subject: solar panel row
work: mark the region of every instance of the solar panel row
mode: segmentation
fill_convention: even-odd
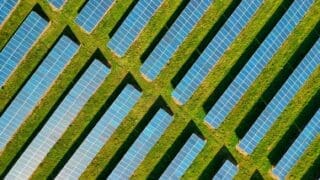
[[[93,94],[102,83],[111,70],[98,60],[94,60],[85,72],[80,78],[54,112],[43,127],[16,162],[7,175],[5,179],[29,179],[33,172],[39,165],[43,160],[50,150],[62,135],[80,111],[81,109]]]
[[[196,25],[205,12],[212,3],[212,0],[191,0],[186,7],[173,24],[145,61],[140,69],[140,71],[145,78],[150,81],[154,80],[158,76],[160,72],[164,67],[183,42],[188,35]]]
[[[116,179],[128,179],[132,176],[134,172],[147,155],[151,149],[157,142],[165,131],[172,121],[173,117],[163,110],[159,109],[158,111],[136,140],[121,160],[117,165],[110,175],[106,178],[111,180]]]
[[[241,151],[246,153],[251,154],[262,139],[272,126],[273,124],[296,94],[306,81],[320,64],[320,38],[290,76],[283,85],[255,122],[240,142],[238,147]]]
[[[185,144],[175,157],[171,162],[169,166],[166,168],[165,172],[161,175],[160,179],[162,180],[175,179],[180,179],[184,174],[189,167],[200,152],[203,148],[206,142],[206,141],[199,137],[195,134],[192,134]]]
[[[215,175],[213,178],[213,180],[232,180],[237,173],[238,171],[238,167],[232,163],[228,160],[227,159],[219,170]]]
[[[19,0],[0,0],[0,27],[3,24],[8,17],[9,15],[13,10],[18,3]]]
[[[31,77],[23,87],[5,111],[0,118],[0,149],[3,149],[10,139],[20,126],[27,117],[39,103],[41,99],[46,93],[63,70],[65,66],[69,63],[71,59],[78,50],[79,46],[66,36],[62,36],[61,38],[53,48],[37,69]]]
[[[205,121],[214,128],[218,128],[223,121],[251,85],[259,75],[262,71],[291,33],[306,13],[313,3],[313,0],[295,0],[293,3],[269,34],[239,73],[222,95],[214,105],[209,112],[205,118]]]
[[[107,45],[109,48],[119,56],[122,57],[126,52],[134,41],[149,21],[158,8],[160,7],[163,1],[164,0],[139,0],[138,2],[127,17],[126,18],[119,28],[112,37]]]
[[[60,172],[56,178],[57,179],[78,179],[83,172],[93,159],[100,150],[118,127],[139,99],[141,97],[142,93],[135,89],[132,85],[128,84],[104,114],[96,125],[91,131],[71,158]]]
[[[292,168],[301,157],[310,144],[316,139],[316,137],[320,135],[320,110],[317,111],[317,112],[299,135],[298,137],[290,147],[289,149],[273,169],[272,171],[274,175],[281,179],[285,179],[287,175]]]
[[[255,13],[261,5],[263,0],[243,0],[239,5],[209,44],[204,51],[188,71],[187,73],[179,83],[175,89],[172,94],[173,99],[179,104],[185,104],[190,98],[200,85],[209,73],[216,63],[222,56],[239,34],[244,28]]]
[[[67,0],[48,0],[48,1],[54,8],[59,9],[64,5]]]
[[[0,53],[0,87],[4,85],[7,80],[17,66],[26,55],[31,48],[36,42],[44,31],[48,25],[48,22],[44,19],[38,14],[36,12],[32,11],[27,17],[9,41],[5,46]]]
[[[89,0],[85,5],[76,18],[75,22],[86,31],[86,32],[91,33],[93,30],[101,20],[102,18],[107,12],[111,7],[114,2],[114,0]]]

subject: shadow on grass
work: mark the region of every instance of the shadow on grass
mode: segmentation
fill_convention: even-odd
[[[320,102],[319,100],[320,96],[320,92],[319,90],[313,98],[312,96],[312,100],[304,107],[302,111],[289,128],[289,129],[284,135],[273,150],[269,153],[268,158],[270,162],[272,165],[276,165],[278,162],[287,151],[299,135],[300,133],[320,107]]]
[[[21,147],[9,163],[5,170],[4,170],[3,174],[0,175],[0,179],[3,179],[5,176],[13,166],[32,141],[40,131],[45,124],[63,100],[67,95],[74,85],[76,81],[77,81],[87,68],[90,65],[91,61],[88,61],[76,76],[73,81],[72,81],[68,84],[66,89],[65,89],[60,97],[57,97],[57,101],[55,102],[53,106],[45,117],[39,124],[32,133],[23,144]],[[51,47],[47,52],[43,59],[37,66],[38,67],[41,63],[54,47],[61,37],[61,36],[66,35],[76,42],[79,42],[69,27],[66,27],[61,35],[59,36]],[[35,68],[28,78],[29,79],[33,73],[37,68]],[[25,84],[28,81],[26,80]]]
[[[26,83],[30,78],[37,68],[41,63],[43,61],[44,57],[46,57],[48,53],[52,48],[54,46],[52,46],[45,55],[42,59],[37,65],[35,69],[30,73],[26,79],[14,94],[9,100],[8,102],[5,106],[0,112],[0,118],[2,115],[4,111],[5,113],[5,111],[11,103],[21,90]],[[49,21],[49,19],[48,17],[42,9],[39,4],[36,4],[32,9],[28,15],[33,11],[36,12],[43,18],[47,21]],[[19,27],[19,28],[16,29],[13,34],[9,41],[7,41],[5,45],[0,50],[2,51],[6,46],[9,42],[13,36],[21,26],[21,25],[25,20],[28,16],[26,16],[24,20],[21,23]],[[5,89],[6,87],[5,83],[2,87],[0,87],[1,89]]]
[[[251,177],[250,176],[250,180],[264,180],[263,176],[262,176],[258,170],[255,170]]]
[[[163,98],[161,96],[157,98],[157,99],[149,109],[148,111],[141,120],[135,127],[133,131],[129,134],[128,138],[125,141],[117,151],[110,161],[105,167],[103,171],[99,174],[98,179],[104,179],[110,175],[112,171],[117,165],[128,150],[144,129],[154,116],[160,108],[164,109],[165,110],[170,114],[172,115],[172,112]]]
[[[106,101],[105,103],[81,133],[79,137],[72,145],[69,149],[64,155],[50,174],[49,177],[50,179],[56,177],[61,170],[75,152],[81,144],[98,122],[118,96],[125,87],[128,84],[132,84],[137,89],[141,91],[140,87],[137,83],[134,78],[131,74],[127,74],[126,76]]]
[[[319,37],[320,27],[320,21],[307,37],[303,41],[295,52],[290,58],[286,64],[274,79],[270,85],[265,91],[258,101],[256,102],[251,111],[247,113],[245,117],[236,129],[236,133],[239,138],[243,138],[246,133],[268,104],[276,94],[286,80],[287,80],[294,70],[303,59],[312,47],[316,42]]]
[[[173,15],[170,16],[170,18],[162,28],[155,38],[153,40],[149,46],[143,53],[140,57],[140,60],[142,64],[148,57],[155,48],[172,25],[174,22],[185,8],[190,1],[191,0],[183,0],[185,1],[181,1],[180,5],[178,7],[173,14]]]
[[[200,179],[212,179],[214,176],[218,171],[227,159],[232,162],[232,163],[236,165],[237,163],[233,156],[232,155],[227,148],[228,147],[223,146],[215,156],[210,162],[203,172],[201,174],[199,178]]]
[[[110,38],[112,37],[124,21],[130,13],[131,11],[138,2],[138,0],[133,0],[133,1],[126,10],[125,12],[117,22],[115,26],[112,29],[109,34],[108,34]]]
[[[293,0],[289,0],[287,1],[283,1],[282,3],[275,12],[268,20],[261,30],[258,33],[254,40],[252,40],[248,47],[247,47],[243,53],[239,58],[236,63],[230,70],[228,74],[223,78],[213,92],[208,98],[204,104],[203,103],[204,112],[208,112],[231,83],[236,76],[258,48],[260,45],[271,31],[276,24],[280,19],[286,11],[285,7],[289,7]]]
[[[165,153],[152,171],[148,176],[147,179],[158,179],[169,165],[174,158],[178,153],[183,146],[187,141],[190,136],[194,133],[203,138],[203,136],[201,132],[193,121],[190,121],[187,125],[186,127],[171,146]]]
[[[238,0],[233,0],[231,4],[229,6],[220,17],[217,21],[212,27],[199,45],[192,53],[176,74],[172,79],[171,81],[171,85],[175,88],[191,67],[200,55],[205,49],[226,21],[231,15],[236,8],[240,3],[242,1]]]
[[[303,175],[302,180],[319,180],[320,178],[320,157],[319,155],[315,161],[314,161],[312,166],[308,169],[306,173]]]
[[[85,0],[85,2],[83,2],[79,8],[77,10],[77,14],[81,13],[80,12],[89,1],[90,0]]]

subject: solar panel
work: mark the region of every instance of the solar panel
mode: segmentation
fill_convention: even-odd
[[[172,121],[173,117],[163,110],[159,108],[159,110],[152,119],[146,127],[135,141],[134,143],[122,158],[115,168],[112,172],[107,179],[129,179],[137,168],[147,155],[152,148],[157,142],[165,131]]]
[[[71,158],[60,172],[56,178],[57,179],[78,179],[83,172],[114,132],[140,98],[142,93],[135,89],[132,85],[128,84],[112,104],[89,134],[85,139]]]
[[[166,169],[164,173],[162,174],[160,178],[161,180],[174,179],[180,179],[192,163],[193,161],[203,148],[206,142],[206,141],[194,134],[192,134],[185,144],[170,164]]]
[[[76,23],[86,31],[86,32],[91,33],[93,30],[101,20],[102,18],[107,12],[111,7],[114,2],[114,0],[89,0],[85,5],[76,18]]]
[[[255,122],[238,145],[238,149],[247,154],[251,154],[262,139],[271,127],[272,125],[280,115],[299,90],[315,70],[320,63],[320,38],[290,76],[283,85]]]
[[[48,22],[35,12],[33,10],[27,17],[9,41],[5,46],[0,53],[0,87],[4,85],[7,80],[14,70],[25,56],[38,39],[48,25]]]
[[[48,0],[48,1],[54,8],[59,9],[64,5],[67,0]]]
[[[122,57],[126,52],[134,41],[138,36],[149,21],[153,15],[160,6],[162,4],[163,0],[139,0],[138,2],[124,21],[116,32],[112,37],[107,45],[109,48],[119,56]]]
[[[0,27],[8,17],[9,15],[14,9],[18,3],[19,0],[0,0]]]
[[[218,60],[222,57],[224,53],[229,47],[239,34],[244,28],[255,13],[262,4],[263,0],[243,0],[239,5],[224,24],[216,35],[211,41],[204,51],[199,57],[179,83],[173,92],[172,96],[176,103],[181,104],[185,104],[195,92],[214,66]]]
[[[307,148],[316,138],[320,133],[320,110],[317,111],[317,112],[299,135],[298,137],[290,147],[288,150],[277,164],[272,170],[273,174],[281,179],[284,179],[292,168],[297,162],[301,157]]]
[[[186,7],[173,24],[145,61],[140,69],[140,71],[145,78],[151,81],[155,79],[182,43],[198,22],[208,8],[212,3],[213,0],[191,0]]]
[[[26,118],[30,115],[33,110],[39,103],[41,99],[46,93],[63,70],[65,66],[69,63],[71,59],[80,47],[66,36],[62,36],[61,38],[53,48],[34,73],[28,81],[23,87],[5,111],[0,118],[0,149],[3,149],[10,139]]]
[[[306,13],[313,3],[313,0],[295,0],[280,20],[259,47],[229,86],[223,94],[211,109],[205,118],[205,121],[214,128],[218,128],[223,121],[240,99],[246,91],[260,74],[264,68],[272,58],[294,29]]]
[[[103,64],[98,60],[94,60],[92,64],[88,68],[78,81],[76,83],[48,120],[44,126],[32,141],[30,144],[15,163],[6,176],[6,179],[29,179],[32,174],[46,156],[50,150],[63,134],[68,127],[69,126],[85,104],[104,80],[111,70]]]
[[[238,167],[232,163],[228,160],[226,160],[222,167],[219,170],[215,175],[213,178],[213,180],[232,180],[237,173],[238,171]]]

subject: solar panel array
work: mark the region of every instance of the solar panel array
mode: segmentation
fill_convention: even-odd
[[[63,134],[64,132],[72,122],[77,115],[85,104],[104,80],[111,70],[103,64],[98,60],[94,60],[93,62],[73,87],[48,120],[44,126],[32,141],[30,145],[26,149],[14,165],[6,176],[6,179],[28,179],[39,165],[54,145]]]
[[[163,2],[163,0],[139,0],[138,2],[127,17],[126,18],[119,28],[112,37],[107,45],[109,48],[119,56],[122,57],[126,52],[137,37],[149,21],[153,15]]]
[[[213,0],[191,0],[186,7],[173,24],[145,61],[140,69],[140,71],[145,78],[149,80],[154,80],[158,76],[160,72],[164,67],[183,42],[188,35],[196,25],[205,12],[212,3]]]
[[[66,36],[62,36],[61,38],[53,48],[25,85],[23,87],[18,94],[14,99],[0,118],[0,149],[4,148],[7,143],[23,122],[27,117],[39,103],[41,99],[46,93],[63,70],[65,66],[69,63],[71,59],[78,50],[79,46]]]
[[[185,104],[195,92],[214,66],[218,60],[222,57],[224,53],[230,46],[239,34],[245,27],[252,17],[262,4],[263,0],[243,0],[239,5],[221,28],[214,38],[211,41],[204,51],[199,57],[176,87],[172,94],[173,99],[179,104]]]
[[[273,169],[272,171],[274,175],[280,177],[278,178],[284,179],[292,168],[301,157],[310,144],[316,139],[316,137],[320,135],[320,110],[317,111],[317,112],[299,135],[298,137],[290,147],[289,149]]]
[[[256,121],[246,134],[239,144],[239,148],[246,153],[251,154],[254,150],[258,144],[268,131],[271,127],[274,122],[280,115],[289,103],[294,97],[298,91],[319,65],[320,63],[320,38],[301,62],[278,92],[260,115]]]
[[[136,140],[121,160],[117,165],[110,175],[109,175],[107,179],[129,179],[137,168],[147,155],[151,149],[156,143],[160,138],[172,121],[173,117],[163,110],[159,109],[158,111]]]
[[[218,128],[223,121],[240,99],[246,91],[260,74],[264,68],[288,37],[306,13],[313,3],[313,0],[295,0],[284,15],[272,30],[256,51],[229,86],[223,94],[211,109],[205,118],[205,121],[213,127]]]
[[[101,20],[110,8],[114,2],[114,0],[89,0],[85,5],[76,18],[76,23],[83,28],[86,32],[91,33],[93,30]]]
[[[132,85],[128,84],[122,91],[120,94],[105,113],[96,125],[91,131],[71,158],[60,172],[56,179],[78,179],[79,177],[90,163],[106,142],[128,114],[133,107],[141,97],[142,93],[135,89]]]
[[[160,179],[162,180],[173,179],[179,179],[184,175],[185,171],[186,171],[203,148],[206,142],[206,141],[199,137],[195,134],[192,134],[185,144],[175,157],[171,162],[169,166],[166,168],[165,172],[161,175]]]
[[[238,171],[238,167],[232,163],[228,160],[227,159],[219,170],[215,175],[213,178],[213,180],[232,180],[237,173]]]
[[[26,55],[31,48],[36,42],[39,38],[41,34],[45,29],[48,26],[48,22],[44,19],[38,14],[36,12],[32,11],[27,17],[9,41],[5,46],[0,53],[0,87],[4,85],[7,80],[17,66]]]
[[[59,9],[64,5],[67,0],[48,0],[48,1],[51,5],[57,9]]]
[[[0,0],[0,27],[8,17],[9,15],[13,10],[18,3],[18,0]]]

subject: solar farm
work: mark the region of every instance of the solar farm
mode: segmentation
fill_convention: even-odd
[[[320,179],[320,0],[0,0],[0,179],[111,179],[212,179],[217,180],[242,179]]]

